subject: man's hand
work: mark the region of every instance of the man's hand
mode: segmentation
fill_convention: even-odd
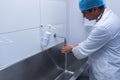
[[[76,46],[72,45],[66,44],[62,47],[61,51],[62,53],[67,54],[72,52],[72,49]]]

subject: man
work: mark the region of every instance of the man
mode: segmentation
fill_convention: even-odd
[[[89,20],[96,20],[96,24],[93,26],[94,28],[91,32],[86,40],[82,42],[77,45],[71,45],[67,44],[64,46],[63,46],[61,51],[66,54],[69,53],[73,52],[73,55],[78,59],[82,59],[86,57],[88,57],[88,60],[90,68],[89,76],[90,80],[120,80],[120,23],[119,19],[111,10],[107,9],[103,0],[80,0],[79,3],[80,9],[83,15],[83,17],[87,18]]]

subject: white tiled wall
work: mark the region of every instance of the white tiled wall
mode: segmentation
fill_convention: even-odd
[[[61,24],[66,23],[66,14],[65,16],[66,12],[66,4],[65,0],[60,1],[62,0],[41,0],[41,23],[44,24]]]
[[[40,9],[39,4],[40,6],[40,1],[38,0],[0,0],[0,33],[7,32],[15,31],[18,30],[30,28],[37,27],[40,25]]]
[[[9,0],[4,0],[0,1],[0,70],[5,68],[15,63],[31,56],[38,53],[38,52],[42,51],[41,46],[41,40],[42,34],[40,24],[46,25],[50,24],[54,26],[57,29],[52,29],[51,33],[52,33],[49,44],[46,48],[52,47],[53,46],[61,42],[63,42],[63,39],[61,38],[55,38],[52,36],[56,33],[58,35],[62,36],[66,36],[66,0]]]
[[[64,39],[59,38],[55,38],[52,36],[56,33],[58,35],[63,36],[61,37],[66,36],[66,0],[41,0],[41,24],[43,24],[45,26],[49,24],[50,24],[57,29],[52,29],[51,33],[52,33],[49,45],[47,46],[50,47],[64,40]]]
[[[120,1],[118,0],[106,0],[107,7],[108,7],[113,10],[115,14],[117,14],[120,18],[120,5],[119,7],[120,3],[119,5]]]
[[[69,23],[68,27],[69,25],[68,30],[69,28],[68,32],[69,31],[68,35],[69,37],[69,41],[68,39],[69,44],[77,44],[84,40],[85,39],[87,35],[84,24],[84,20],[82,16],[81,12],[79,8],[78,1],[80,0],[68,0],[69,5],[67,6],[69,7],[67,11],[70,13],[68,13],[69,17],[69,20],[68,25]]]
[[[2,38],[2,41],[5,41],[0,43],[0,68],[2,65],[2,68],[7,67],[7,66],[12,64],[20,60],[28,57],[37,53],[41,51],[40,44],[39,28],[35,28],[37,29],[33,29],[21,31],[14,32],[6,34],[4,34],[0,35],[0,37],[2,37],[5,39],[3,40]]]

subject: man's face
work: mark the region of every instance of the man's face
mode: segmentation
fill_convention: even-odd
[[[99,15],[99,9],[96,7],[94,7],[90,10],[82,11],[83,17],[87,18],[88,20],[92,20],[97,19],[97,18]]]
[[[84,17],[89,20],[93,20],[97,18],[95,16],[97,15],[93,12],[95,11],[82,11],[83,17]]]

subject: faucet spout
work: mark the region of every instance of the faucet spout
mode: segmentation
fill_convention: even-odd
[[[57,35],[58,34],[54,34],[54,38],[56,38],[56,37],[64,39],[64,45],[65,43],[66,45],[67,41],[66,37]]]

